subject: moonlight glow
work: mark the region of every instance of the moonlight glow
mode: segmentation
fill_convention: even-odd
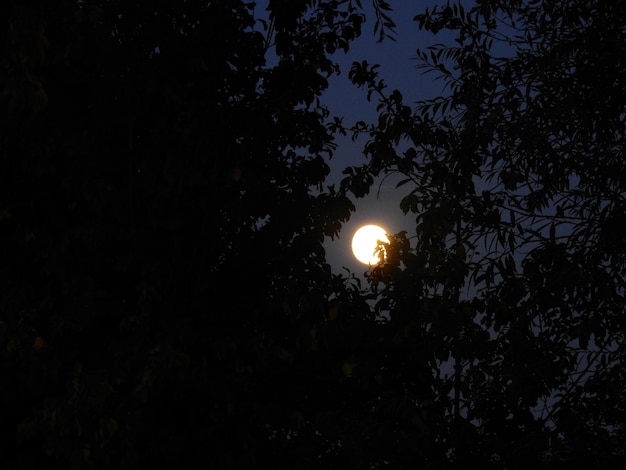
[[[375,225],[365,225],[357,230],[354,235],[352,241],[352,250],[355,256],[361,263],[369,265],[374,265],[380,262],[379,254],[376,250],[378,241],[389,242],[385,231],[382,227]]]

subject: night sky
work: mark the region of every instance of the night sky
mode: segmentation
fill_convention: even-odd
[[[344,124],[351,125],[360,120],[371,122],[377,118],[375,97],[369,103],[366,99],[366,90],[358,88],[347,79],[352,62],[365,60],[371,64],[379,64],[379,77],[386,82],[388,93],[398,88],[408,105],[414,106],[417,100],[433,98],[442,92],[443,82],[434,80],[433,75],[423,75],[421,71],[416,69],[416,49],[446,40],[444,32],[434,36],[430,33],[420,31],[413,19],[424,7],[420,2],[395,2],[393,6],[392,18],[396,24],[395,35],[396,41],[386,39],[381,43],[377,42],[377,36],[373,34],[374,17],[371,12],[363,28],[363,33],[352,45],[348,53],[339,52],[335,56],[342,74],[329,78],[329,88],[323,96],[323,102],[329,107],[332,115],[344,116]],[[392,234],[405,230],[410,233],[415,228],[414,215],[403,216],[399,206],[400,201],[407,191],[406,187],[395,189],[399,179],[390,174],[384,181],[377,181],[367,197],[354,201],[357,208],[351,219],[343,228],[338,239],[326,241],[327,260],[336,272],[346,274],[344,267],[360,276],[368,269],[352,257],[350,244],[353,233],[361,226],[367,223],[374,223],[382,226]],[[362,152],[366,139],[353,142],[350,137],[337,136],[338,148],[330,162],[331,172],[326,183],[338,186],[343,176],[341,171],[348,166],[361,166],[366,160]]]

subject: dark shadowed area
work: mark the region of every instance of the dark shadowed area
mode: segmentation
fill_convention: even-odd
[[[35,0],[2,4],[0,23],[0,468],[9,470],[182,469],[531,469],[622,468],[626,460],[626,169],[624,165],[626,104],[626,2],[559,0],[412,2],[384,0],[185,0]],[[369,269],[352,258],[349,241],[356,228],[374,222],[389,230],[383,262]]]

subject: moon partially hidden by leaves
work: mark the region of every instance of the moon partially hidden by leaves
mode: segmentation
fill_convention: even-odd
[[[352,251],[357,260],[366,265],[377,265],[380,261],[380,254],[377,250],[378,245],[378,241],[389,242],[386,232],[382,227],[375,225],[366,225],[359,228],[355,233],[352,239]]]

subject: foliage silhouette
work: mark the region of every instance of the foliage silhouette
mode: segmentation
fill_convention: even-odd
[[[348,49],[366,21],[360,1],[269,0],[267,16],[253,2],[68,0],[51,5],[43,0],[4,5],[2,19],[0,181],[0,443],[6,468],[132,468],[157,465],[179,468],[457,468],[479,465],[489,468],[613,467],[624,460],[624,238],[615,228],[623,221],[624,2],[481,1],[472,9],[451,3],[415,17],[424,30],[456,32],[458,43],[417,51],[424,70],[436,72],[449,86],[449,94],[408,107],[399,91],[388,93],[374,65],[356,61],[349,76],[380,102],[376,124],[358,123],[353,132],[369,134],[364,168],[348,168],[341,188],[324,187],[335,134],[346,130],[318,100],[336,69],[331,54]],[[398,186],[407,192],[399,210],[415,213],[416,232],[392,234],[384,263],[369,273],[372,290],[364,290],[356,279],[332,275],[321,247],[325,237],[335,237],[354,208],[349,196],[366,195],[376,176],[393,171],[405,176]],[[392,2],[372,0],[375,36],[381,40],[393,36]]]
[[[364,18],[360,2],[269,1],[268,14],[243,1],[83,1],[11,3],[3,6],[2,25],[0,227],[2,239],[0,322],[0,423],[4,468],[132,468],[157,465],[178,468],[321,467],[344,458],[338,440],[348,442],[352,419],[366,398],[351,398],[352,354],[367,344],[375,322],[357,284],[331,274],[321,244],[326,236],[335,236],[354,208],[348,197],[322,185],[328,170],[326,158],[333,150],[333,133],[325,125],[330,112],[317,101],[336,68],[329,55],[360,35]]]
[[[415,232],[396,234],[387,248],[387,262],[373,270],[369,279],[380,291],[379,309],[389,312],[391,325],[411,332],[409,341],[427,342],[434,381],[434,401],[444,408],[443,423],[431,424],[451,461],[466,465],[471,462],[499,468],[612,467],[625,461],[625,322],[624,244],[620,222],[624,216],[624,123],[626,103],[623,54],[626,43],[623,3],[560,1],[495,1],[478,2],[471,9],[458,2],[431,8],[414,18],[420,27],[435,34],[445,29],[456,38],[449,44],[437,44],[417,51],[418,68],[444,82],[447,93],[409,108],[397,90],[389,93],[373,65],[355,63],[350,75],[354,83],[368,88],[368,96],[378,96],[379,120],[368,129],[370,139],[365,148],[369,164],[347,170],[343,186],[363,193],[363,178],[395,173],[402,175],[398,186],[407,192],[400,209],[415,214]],[[417,416],[424,402],[415,400],[411,412]],[[354,130],[361,133],[368,126],[361,122]],[[415,363],[406,355],[407,370]]]

